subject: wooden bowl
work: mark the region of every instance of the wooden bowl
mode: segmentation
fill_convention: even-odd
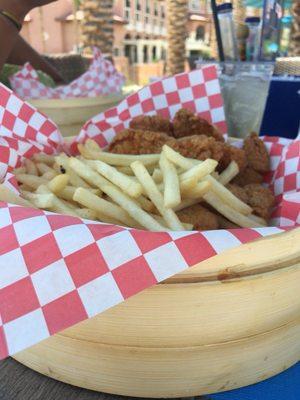
[[[58,99],[48,99],[28,100],[32,105],[52,119],[58,126],[63,136],[76,136],[87,121],[94,116],[108,109],[117,105],[120,101],[124,99],[124,95],[120,94],[103,96],[92,98],[80,98]]]
[[[16,359],[27,366],[43,374],[64,382],[93,390],[115,394],[138,397],[168,398],[201,395],[240,387],[258,382],[283,371],[300,360],[300,297],[299,293],[300,271],[300,228],[289,232],[264,238],[225,252],[207,260],[133,297],[100,315],[79,324],[16,355]]]

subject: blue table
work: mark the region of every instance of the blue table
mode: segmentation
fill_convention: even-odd
[[[281,374],[263,382],[240,389],[208,396],[210,400],[300,400],[300,362],[297,365],[284,372]]]

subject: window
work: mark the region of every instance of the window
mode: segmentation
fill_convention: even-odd
[[[156,0],[154,3],[154,15],[157,16],[158,16],[159,12],[158,7],[158,3]]]
[[[141,6],[141,0],[136,0],[136,11],[141,11],[142,7]]]
[[[161,18],[165,19],[163,18],[165,18],[165,6],[163,5],[161,5]]]
[[[196,30],[196,40],[204,40],[205,38],[205,30],[204,26],[198,26]]]
[[[119,48],[114,48],[114,56],[119,56]]]
[[[131,12],[130,13],[131,7],[131,1],[129,0],[125,0],[125,18],[126,20],[130,20],[130,16]]]
[[[146,16],[145,19],[145,24],[149,24],[150,20],[149,16]]]
[[[150,14],[151,12],[151,5],[150,0],[146,0],[145,5],[145,10],[147,14]]]
[[[190,10],[193,11],[200,11],[201,7],[200,4],[201,6],[201,1],[199,0],[190,0]]]

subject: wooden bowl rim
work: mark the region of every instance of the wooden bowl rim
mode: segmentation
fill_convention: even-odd
[[[294,228],[289,231],[283,232],[257,239],[251,242],[243,244],[232,249],[225,251],[218,255],[211,257],[164,281],[162,284],[177,284],[190,283],[211,282],[216,281],[220,282],[236,280],[248,277],[252,277],[288,268],[296,265],[300,266],[300,228]]]
[[[28,99],[27,101],[31,104],[37,108],[58,109],[65,109],[82,108],[96,106],[123,100],[126,97],[122,94],[114,94],[110,95],[93,97],[89,98],[90,97],[84,97],[61,99]]]

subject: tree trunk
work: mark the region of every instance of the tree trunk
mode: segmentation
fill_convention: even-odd
[[[291,37],[291,48],[290,46],[291,51],[290,52],[292,56],[300,56],[300,4],[299,0],[294,0],[293,9],[292,7],[293,12],[293,16],[294,18]]]
[[[186,52],[187,27],[188,19],[188,0],[167,0],[167,28],[168,32],[167,37],[168,44],[167,63],[167,74],[172,75],[183,72],[185,68]]]
[[[113,54],[113,42],[114,38],[113,29],[113,0],[82,0],[80,7],[84,14],[84,17],[82,21],[81,31],[82,33],[81,37],[84,49],[84,50],[89,52],[93,46],[97,47],[106,55],[111,57]]]

